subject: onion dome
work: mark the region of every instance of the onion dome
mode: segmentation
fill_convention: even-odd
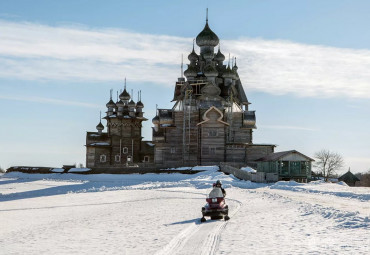
[[[210,77],[214,77],[218,76],[218,71],[211,65],[207,65],[204,69],[203,73],[204,73],[205,76]]]
[[[138,101],[136,105],[137,108],[143,108],[144,106],[142,102],[140,101]]]
[[[215,61],[219,62],[223,62],[225,60],[225,56],[221,53],[220,48],[219,48],[217,53],[214,58]]]
[[[101,120],[98,125],[97,124],[96,128],[98,131],[102,131],[104,128],[104,127],[101,122]]]
[[[198,60],[198,56],[196,52],[194,50],[194,46],[192,51],[188,56],[189,61],[194,62]]]
[[[197,68],[193,66],[189,65],[188,64],[188,69],[184,71],[184,75],[187,77],[193,77],[197,76]]]
[[[116,103],[116,106],[119,107],[124,107],[125,105],[122,101],[121,99],[120,101]]]
[[[228,65],[226,69],[223,73],[222,77],[225,78],[230,78],[234,79],[235,78],[235,74],[231,69],[229,65]]]
[[[152,119],[152,123],[155,125],[158,125],[160,121],[159,116],[157,115]]]
[[[106,105],[107,108],[114,108],[116,105],[112,100],[111,98],[110,100]]]
[[[126,87],[123,92],[119,95],[119,98],[122,100],[129,100],[131,98],[129,94],[126,90]]]
[[[129,107],[135,107],[136,104],[135,103],[132,99],[128,104]]]
[[[208,20],[203,30],[200,32],[196,38],[196,44],[201,47],[202,46],[212,46],[214,47],[218,45],[219,43],[219,39],[217,35],[210,29],[208,25]]]

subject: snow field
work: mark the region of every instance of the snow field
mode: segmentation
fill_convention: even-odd
[[[201,207],[203,201],[202,196],[187,193],[161,192],[146,190],[127,190],[119,191],[70,194],[44,198],[33,198],[24,206],[8,210],[1,210],[0,214],[5,223],[5,228],[1,232],[1,243],[3,254],[23,254],[26,250],[28,254],[43,254],[54,252],[61,254],[145,254],[149,251],[155,251],[166,245],[176,234],[182,230],[182,225],[187,223],[189,215],[182,212],[193,206],[196,200]],[[193,211],[194,220],[198,218],[199,211]]]
[[[351,188],[344,185],[320,183],[301,184],[293,182],[281,182],[271,185],[241,181],[216,171],[215,167],[209,167],[206,172],[191,175],[173,174],[117,175],[35,174],[8,173],[0,177],[0,245],[2,254],[201,254],[369,254],[370,206],[370,189],[362,188]],[[230,209],[231,221],[210,221],[200,224],[201,210],[211,186],[218,178],[222,181],[227,192],[226,199]]]
[[[311,206],[310,201],[304,202],[293,200],[289,198],[261,191],[250,190],[246,190],[241,193],[237,192],[232,194],[235,197],[242,196],[245,201],[238,214],[234,216],[223,233],[219,249],[219,254],[368,254],[369,250],[369,223],[362,218],[362,227],[355,224],[347,228],[334,218],[324,216],[325,213],[335,209],[318,206]],[[346,220],[346,215],[342,215],[342,220]],[[244,233],[241,235],[235,235],[235,233]]]

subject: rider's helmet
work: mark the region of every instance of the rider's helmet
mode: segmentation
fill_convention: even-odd
[[[221,181],[219,180],[217,180],[216,183],[215,187],[216,186],[217,187],[221,187],[222,185]]]

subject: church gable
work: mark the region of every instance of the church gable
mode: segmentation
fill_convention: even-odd
[[[204,113],[203,117],[203,121],[197,124],[199,127],[199,125],[210,124],[214,123],[217,124],[217,123],[222,124],[222,126],[226,125],[230,125],[228,123],[223,121],[223,114],[220,110],[213,106],[212,106]]]
[[[198,128],[200,128],[200,141],[201,153],[200,158],[202,164],[215,164],[225,161],[225,140],[226,128],[229,124],[223,121],[222,122],[223,115],[221,111],[215,107],[212,107],[204,113],[202,122],[198,123]]]

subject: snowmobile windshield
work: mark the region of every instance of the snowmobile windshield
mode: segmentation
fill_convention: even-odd
[[[211,198],[223,197],[223,194],[221,188],[216,187],[214,188],[213,188],[211,192],[210,192],[208,197]]]

